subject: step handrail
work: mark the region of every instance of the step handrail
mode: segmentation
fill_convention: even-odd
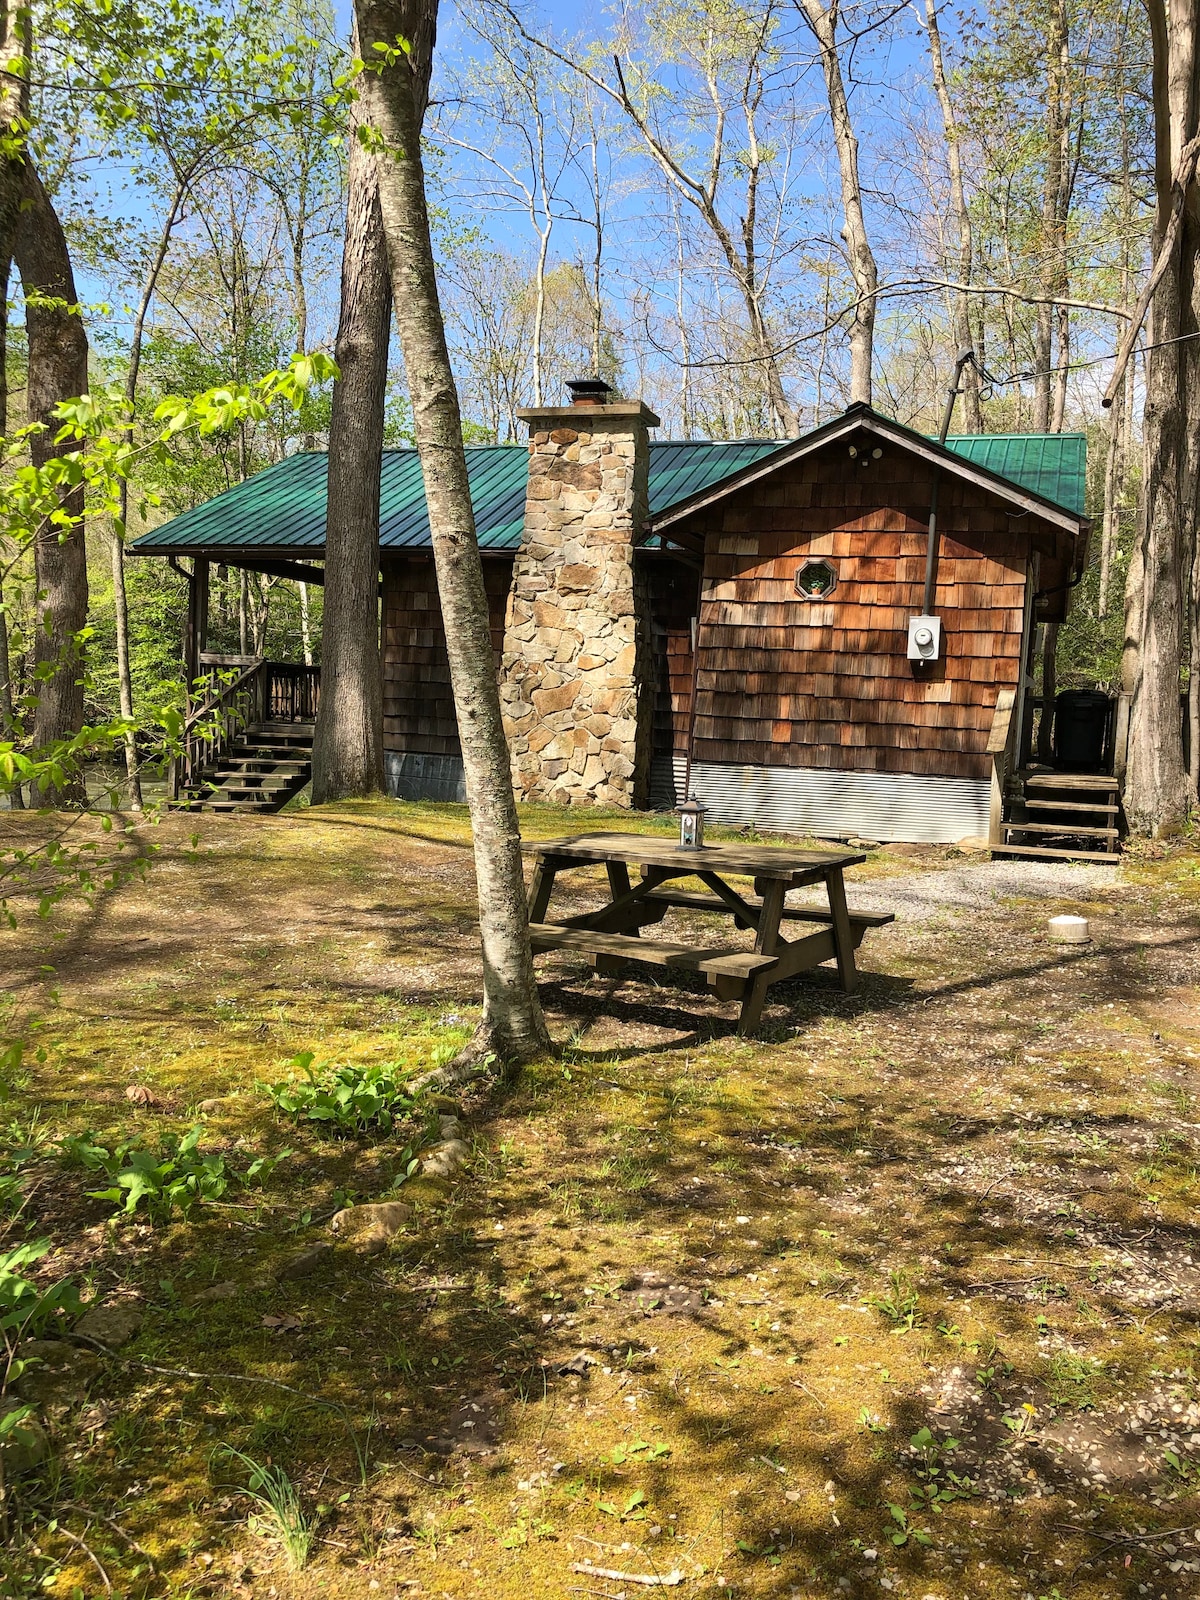
[[[167,777],[168,799],[177,802],[181,789],[197,784],[203,767],[218,758],[226,749],[235,735],[254,722],[262,720],[265,682],[265,659],[258,658],[245,666],[227,683],[215,686],[210,685],[199,705],[186,716],[181,735],[181,752],[170,761]]]

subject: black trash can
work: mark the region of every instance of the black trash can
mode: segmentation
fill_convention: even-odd
[[[1066,690],[1057,695],[1055,703],[1054,745],[1055,765],[1061,772],[1102,773],[1107,768],[1111,702],[1109,695],[1100,690]]]

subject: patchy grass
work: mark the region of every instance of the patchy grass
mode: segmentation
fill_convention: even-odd
[[[31,1042],[0,1113],[5,1248],[48,1235],[56,1249],[29,1269],[42,1288],[68,1275],[90,1299],[141,1310],[140,1332],[114,1356],[89,1351],[72,1390],[31,1369],[52,1434],[51,1461],[16,1481],[0,1595],[103,1593],[99,1567],[129,1600],[192,1596],[555,1596],[653,1592],[578,1569],[681,1576],[681,1596],[1103,1599],[1200,1593],[1200,1253],[1197,1249],[1200,860],[1189,851],[1089,875],[1039,867],[980,891],[989,871],[949,852],[878,853],[852,873],[852,897],[901,908],[896,926],[867,936],[862,991],[846,998],[824,971],[773,991],[760,1041],[733,1035],[736,1008],[659,976],[596,980],[565,956],[542,961],[543,994],[560,1053],[466,1106],[475,1160],[452,1187],[404,1183],[415,1122],[348,1135],[276,1109],[266,1091],[298,1053],[411,1076],[453,1053],[473,1027],[478,990],[471,857],[462,807],[379,804],[293,810],[277,818],[169,820],[146,833],[159,854],[148,876],[3,937],[4,1029]],[[95,1178],[62,1158],[56,1142],[74,1134],[159,1147],[193,1127],[232,1173],[288,1151],[266,1178],[152,1223],[141,1210],[114,1224]],[[275,1277],[348,1200],[412,1193],[414,1222],[379,1256],[320,1258],[306,1277]],[[672,832],[672,820],[534,810],[523,817],[529,837],[615,826]],[[1086,909],[1097,939],[1082,951],[1049,946],[1044,923],[1062,909]],[[30,837],[44,822],[5,815],[6,837]],[[601,882],[580,873],[579,904]]]

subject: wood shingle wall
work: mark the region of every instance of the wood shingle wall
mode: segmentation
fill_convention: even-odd
[[[863,469],[842,444],[786,468],[696,516],[694,529],[706,532],[695,755],[702,762],[904,773],[982,779],[991,772],[986,747],[998,690],[1017,685],[1027,563],[1032,545],[1055,536],[985,491],[944,475],[940,492],[941,558],[935,610],[944,623],[943,658],[932,668],[916,668],[906,658],[908,617],[921,612],[931,476],[925,465],[892,449]],[[829,558],[838,571],[838,586],[827,600],[808,601],[794,590],[797,569],[809,557]]]
[[[429,552],[418,552],[409,557],[386,557],[383,567],[383,699],[385,751],[457,756],[460,751],[434,567]],[[488,599],[493,646],[498,660],[503,646],[505,613],[511,576],[511,559],[488,558],[482,563]]]

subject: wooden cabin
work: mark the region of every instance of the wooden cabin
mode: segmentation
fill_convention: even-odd
[[[1089,523],[1083,512],[1085,445],[1081,435],[953,437],[943,445],[859,405],[795,441],[656,442],[653,413],[639,402],[538,408],[525,412],[531,445],[469,448],[468,462],[517,797],[573,805],[673,806],[686,780],[717,821],[823,836],[922,841],[1001,840],[1008,784],[1028,737],[1029,670],[1035,623],[1062,619],[1085,562]],[[462,772],[418,460],[412,450],[386,452],[379,530],[387,786],[399,798],[461,799]],[[193,667],[204,651],[206,571],[213,561],[320,581],[325,502],[324,455],[296,455],[134,541],[130,554],[191,558]],[[936,639],[921,653],[909,624],[930,617]],[[923,610],[935,504],[932,606]]]

